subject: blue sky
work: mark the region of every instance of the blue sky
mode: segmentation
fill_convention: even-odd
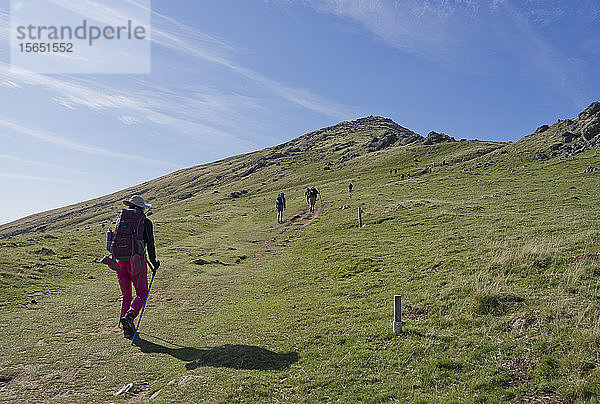
[[[0,224],[26,215],[104,195],[183,168],[274,145],[318,128],[372,114],[390,117],[403,126],[425,135],[432,129],[459,138],[514,141],[532,132],[539,125],[574,116],[600,96],[600,3],[596,0],[488,0],[371,1],[353,0],[201,0],[152,1],[152,74],[40,75],[25,69],[9,70],[10,1],[1,0],[0,23],[0,102],[0,185],[4,195],[0,200]],[[102,1],[80,0],[77,4],[102,9]]]

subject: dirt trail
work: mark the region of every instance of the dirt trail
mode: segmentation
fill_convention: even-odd
[[[276,230],[293,227],[302,229],[311,224],[315,219],[319,218],[323,210],[324,206],[324,202],[319,202],[315,208],[315,212],[310,214],[309,210],[309,206],[305,204],[301,205],[292,215],[285,218],[283,223],[269,227],[270,230]]]

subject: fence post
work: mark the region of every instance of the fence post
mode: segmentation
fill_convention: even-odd
[[[401,308],[401,296],[399,295],[395,295],[394,298],[394,310],[393,331],[397,334],[403,333],[402,332]]]
[[[359,228],[362,227],[362,209],[359,205],[358,210],[358,214]]]

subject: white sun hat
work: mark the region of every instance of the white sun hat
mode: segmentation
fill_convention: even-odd
[[[150,204],[146,204],[141,196],[137,195],[134,195],[128,200],[122,202],[127,206],[131,207],[146,208],[150,208],[151,206]]]

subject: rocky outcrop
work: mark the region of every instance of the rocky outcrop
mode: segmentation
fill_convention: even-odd
[[[380,138],[378,137],[373,137],[368,147],[368,151],[376,151],[384,149],[390,147],[398,142],[398,137],[394,132],[389,132],[385,134]]]
[[[564,144],[565,143],[569,143],[578,137],[574,134],[568,131],[564,131],[566,132],[561,133],[560,137]]]
[[[589,141],[596,137],[600,134],[600,102],[596,102],[592,104],[581,113],[579,114],[578,119],[575,130],[580,132],[585,140]]]
[[[549,129],[551,127],[548,125],[543,125],[539,127],[538,127],[535,132],[536,134],[545,132],[545,131]]]
[[[560,121],[556,125],[560,124],[562,129],[558,135],[561,142],[552,146],[551,150],[550,157],[567,157],[589,150],[591,147],[600,146],[600,102],[594,102],[579,114],[577,118]]]
[[[439,143],[448,142],[457,142],[454,138],[443,133],[438,133],[434,131],[431,131],[427,136],[424,141],[425,146],[426,145],[431,145]]]
[[[302,144],[304,150],[310,150],[324,143],[333,139],[345,139],[353,134],[364,133],[372,136],[366,145],[368,151],[376,151],[397,146],[401,146],[423,141],[422,136],[408,129],[401,126],[392,120],[378,116],[369,116],[352,121],[347,121],[309,133],[287,144],[288,146]],[[340,144],[335,146],[336,151],[349,146],[357,145],[356,140],[351,143]]]

